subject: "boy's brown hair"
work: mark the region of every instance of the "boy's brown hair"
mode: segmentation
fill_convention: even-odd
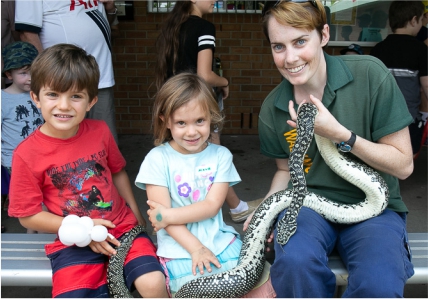
[[[59,92],[65,92],[69,90],[81,91],[86,89],[91,102],[98,94],[98,86],[100,75],[99,67],[93,55],[87,54],[85,50],[71,44],[57,44],[46,49],[35,59],[31,67],[32,80],[31,81],[31,90],[38,96],[41,89],[45,86]]]

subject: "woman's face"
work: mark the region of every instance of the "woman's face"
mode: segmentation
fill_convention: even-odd
[[[270,17],[268,24],[268,31],[274,62],[282,76],[288,80],[291,84],[295,85],[316,84],[317,80],[321,80],[326,68],[322,47],[327,44],[329,37],[329,27],[325,24],[321,38],[316,30],[308,31],[304,29],[297,28],[287,25],[280,24],[274,17]]]

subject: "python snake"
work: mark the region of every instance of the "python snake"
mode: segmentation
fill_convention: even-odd
[[[117,253],[111,256],[107,269],[107,281],[109,292],[110,297],[117,298],[133,298],[132,294],[126,286],[123,271],[124,262],[127,255],[132,245],[133,240],[141,233],[146,231],[145,226],[137,225],[128,232],[123,235],[119,240],[120,244],[116,249]]]
[[[379,215],[386,207],[388,203],[389,193],[386,183],[378,173],[366,165],[353,160],[338,151],[335,145],[326,138],[315,135],[315,140],[322,157],[330,168],[343,178],[363,190],[366,196],[365,200],[356,204],[342,204],[334,202],[316,194],[307,191],[303,168],[303,160],[312,138],[313,134],[315,118],[318,112],[313,104],[305,103],[299,108],[297,123],[297,138],[289,159],[290,174],[294,190],[284,190],[274,193],[262,202],[256,210],[245,233],[239,258],[236,268],[220,273],[195,279],[183,285],[175,295],[175,297],[202,298],[236,298],[241,297],[251,291],[258,281],[263,270],[265,261],[264,249],[266,240],[279,213],[288,208],[284,218],[279,221],[277,239],[280,244],[285,244],[297,229],[296,218],[302,205],[311,208],[330,221],[338,223],[356,223]]]

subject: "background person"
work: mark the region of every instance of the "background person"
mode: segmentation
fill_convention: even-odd
[[[105,0],[85,2],[77,0],[63,1],[37,0],[38,1],[16,0],[15,23],[16,30],[20,32],[21,40],[32,43],[39,52],[55,44],[66,43],[77,45],[95,57],[100,68],[101,75],[98,87],[98,102],[87,114],[87,118],[103,120],[107,123],[117,144],[118,140],[116,129],[113,85],[115,85],[111,50],[111,34],[110,25],[115,19],[117,10],[113,0]]]
[[[419,41],[415,37],[422,27],[425,7],[421,1],[395,1],[391,3],[389,10],[389,23],[393,33],[387,36],[385,40],[377,44],[371,50],[370,54],[380,59],[393,74],[405,98],[408,109],[413,118],[413,123],[409,125],[413,154],[415,155],[420,151],[422,138],[423,134],[424,124],[420,110],[421,102],[421,90],[424,94],[424,100],[427,100],[428,90],[428,47],[423,43]],[[423,112],[428,114],[428,110]]]

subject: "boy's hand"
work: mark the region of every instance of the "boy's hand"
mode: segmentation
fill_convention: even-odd
[[[115,246],[119,246],[120,242],[115,238],[110,236],[108,236],[106,240],[107,241],[98,242],[92,241],[90,242],[89,246],[94,252],[107,255],[108,256],[114,255],[118,252],[109,244],[109,242],[115,245]]]
[[[149,219],[152,224],[152,226],[156,232],[161,229],[165,228],[168,224],[165,218],[165,211],[169,208],[167,208],[161,204],[153,201],[147,201],[147,205],[148,204],[150,208],[147,212]]]
[[[116,246],[120,246],[120,242],[117,239],[110,235],[108,235],[105,241],[99,242],[91,241],[90,245],[89,246],[94,252],[102,254],[109,255],[108,256],[116,254],[118,252],[108,243],[110,243]],[[107,228],[115,228],[116,226],[111,221],[103,219],[93,219],[94,223],[94,225],[102,225],[106,227]]]
[[[196,267],[198,267],[201,274],[204,274],[204,267],[206,268],[208,272],[212,272],[211,263],[215,265],[218,268],[222,267],[221,266],[218,260],[214,254],[207,248],[204,246],[199,249],[191,253],[192,261],[192,271],[193,275],[196,275]]]

